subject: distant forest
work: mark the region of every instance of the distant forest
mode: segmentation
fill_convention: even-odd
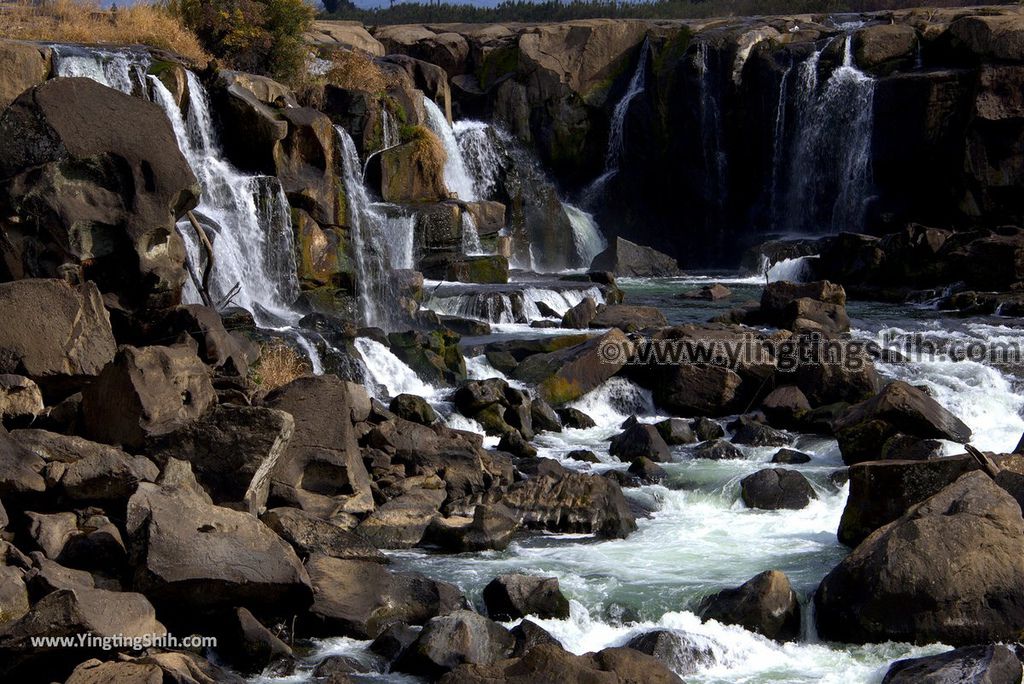
[[[723,16],[747,16],[783,14],[856,12],[906,8],[920,6],[939,7],[976,5],[979,1],[923,0],[655,0],[619,2],[612,0],[585,0],[529,2],[525,0],[507,0],[493,7],[482,7],[469,4],[397,2],[386,8],[360,9],[347,0],[322,0],[326,11],[320,18],[358,21],[370,25],[442,23],[550,22],[589,18],[679,19]]]

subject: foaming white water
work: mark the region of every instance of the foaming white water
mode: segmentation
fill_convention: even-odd
[[[205,89],[193,72],[187,72],[189,99],[187,117],[183,116],[171,94],[158,78],[148,77],[153,99],[164,111],[170,122],[180,149],[202,186],[202,195],[195,213],[211,235],[214,251],[209,293],[218,309],[233,305],[250,310],[259,326],[274,327],[293,324],[300,316],[292,307],[299,291],[295,263],[290,209],[282,188],[275,177],[244,175],[226,161],[215,133]],[[189,252],[197,271],[201,271],[198,243],[189,221],[182,221],[179,231],[190,245]],[[191,286],[187,291],[192,301],[198,301],[198,293]]]
[[[502,169],[502,158],[494,142],[495,133],[489,123],[463,120],[455,122],[454,131],[466,168],[473,180],[474,192],[478,198],[483,199],[492,196],[496,189]]]
[[[542,302],[560,316],[587,297],[592,297],[598,303],[605,303],[600,287],[594,286],[583,289],[576,288],[562,290],[540,287],[524,287],[520,290],[499,291],[487,289],[468,293],[437,296],[433,294],[423,306],[440,314],[456,316],[484,321],[497,325],[528,324],[533,321],[545,318],[537,305]]]
[[[972,444],[980,449],[1006,453],[1013,450],[1024,433],[1024,398],[1019,380],[986,363],[968,359],[957,361],[922,354],[913,357],[911,363],[892,364],[876,362],[877,369],[886,376],[916,385],[923,385],[938,402],[966,423],[973,430]],[[984,324],[967,324],[965,331],[949,330],[940,323],[933,323],[923,329],[913,330],[892,327],[875,333],[859,330],[853,333],[862,338],[875,340],[880,344],[888,342],[899,347],[918,336],[925,342],[934,343],[941,351],[973,343],[1012,343],[1019,346],[1024,345],[1024,330]],[[946,452],[962,452],[961,446],[949,444]]]
[[[459,199],[466,201],[475,201],[479,199],[476,194],[474,186],[474,180],[467,169],[454,131],[439,107],[427,96],[423,100],[428,126],[440,138],[447,156],[444,169],[445,183],[449,191],[455,193]]]
[[[769,265],[769,260],[765,258],[761,276],[766,276],[769,282],[785,281],[798,283],[810,280],[813,276],[813,271],[810,260],[817,259],[817,255],[783,259]]]
[[[627,418],[632,415],[650,415],[655,413],[653,400],[649,391],[624,378],[614,377],[568,405],[587,414],[601,427],[617,427]]]
[[[360,337],[356,339],[354,344],[362,359],[366,369],[375,383],[386,390],[387,397],[377,396],[381,400],[406,393],[413,394],[429,399],[436,398],[438,390],[419,378],[413,370],[396,356],[385,346],[375,340]]]
[[[523,292],[525,304],[526,323],[545,318],[541,313],[537,304],[542,303],[562,315],[588,297],[593,298],[598,305],[606,302],[600,288],[594,286],[583,290],[555,290],[544,288],[525,288]]]
[[[461,219],[462,237],[462,251],[464,255],[471,256],[484,254],[478,230],[474,219],[470,212],[463,210]]]
[[[588,268],[596,256],[606,249],[607,242],[592,215],[575,206],[563,202],[562,206],[572,226],[574,243],[580,259],[580,267]]]
[[[88,78],[127,94],[141,92],[145,89],[146,73],[152,61],[148,52],[140,51],[109,51],[100,49],[61,45],[53,47],[53,63],[54,73],[59,77],[79,77]]]

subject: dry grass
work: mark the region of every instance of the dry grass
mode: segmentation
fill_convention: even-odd
[[[178,54],[198,64],[206,64],[211,57],[201,46],[196,36],[160,5],[141,4],[122,8],[116,11],[101,10],[97,2],[90,0],[48,0],[36,4],[28,0],[17,0],[7,3],[0,3],[0,37],[12,39],[92,44],[126,45],[139,44],[167,50]]]
[[[279,340],[262,345],[259,360],[251,369],[250,373],[252,381],[262,390],[268,392],[285,385],[300,377],[308,375],[312,372],[309,362],[298,354],[295,350]]]
[[[291,84],[304,105],[320,109],[323,104],[324,86],[331,85],[344,89],[363,91],[380,97],[390,89],[401,85],[401,78],[380,68],[371,57],[362,52],[339,49],[333,49],[329,51],[322,51],[319,56],[331,64],[320,74],[305,73],[299,82]]]
[[[447,156],[442,142],[434,132],[424,125],[418,125],[403,128],[402,133],[403,142],[410,142],[415,145],[412,151],[412,162],[420,166],[424,177],[430,179],[438,179],[443,187],[444,166],[447,160]]]

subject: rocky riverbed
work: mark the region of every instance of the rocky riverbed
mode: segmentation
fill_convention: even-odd
[[[1024,336],[1014,317],[1024,276],[1013,160],[984,152],[1018,136],[1019,15],[1014,8],[689,23],[592,21],[541,27],[385,27],[321,24],[309,39],[319,58],[354,49],[385,85],[382,92],[322,83],[316,92],[297,92],[264,77],[199,65],[149,49],[0,42],[0,516],[0,680],[21,682],[424,681],[448,682],[1020,681],[1024,606],[1024,408],[1019,357],[972,354],[980,345],[1019,350]],[[933,120],[973,107],[964,125],[927,128],[949,166],[931,169],[962,201],[938,228],[885,162],[887,119],[830,155],[796,154],[805,172],[839,159],[845,183],[776,190],[771,225],[734,223],[744,206],[730,149],[747,98],[802,76],[838,91],[801,111],[798,91],[777,88],[770,128],[790,129],[780,115],[828,114],[836,96],[877,109],[905,95]],[[689,120],[671,107],[691,85],[701,91],[699,150],[703,189],[673,176],[708,205],[671,226],[636,227],[662,210],[644,192],[618,204],[638,157],[666,178],[664,162],[646,155],[636,117]],[[745,272],[680,270],[742,260]],[[691,136],[664,129],[669,151]],[[628,221],[611,221],[621,205],[638,207]],[[768,242],[776,231],[813,234]]]

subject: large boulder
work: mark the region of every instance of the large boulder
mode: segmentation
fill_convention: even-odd
[[[900,660],[891,664],[881,684],[951,684],[955,682],[962,684],[1017,684],[1022,678],[1022,664],[1017,655],[1008,646],[992,644],[962,647],[936,655]]]
[[[374,507],[370,479],[359,453],[352,425],[357,407],[368,402],[364,388],[332,376],[309,376],[295,380],[271,393],[264,402],[267,407],[286,412],[294,418],[295,430],[287,449],[279,458],[271,474],[271,499],[274,504],[295,506],[323,518],[329,518],[336,513],[363,514],[372,511]]]
[[[651,306],[640,306],[620,304],[603,304],[597,308],[595,316],[589,321],[589,328],[617,328],[625,332],[633,332],[649,328],[659,328],[667,325],[667,321],[664,315],[658,308]]]
[[[65,684],[148,684],[158,682],[173,682],[177,684],[244,684],[245,680],[232,672],[216,665],[202,656],[190,652],[169,651],[134,657],[122,656],[117,661],[105,661],[95,658],[84,661],[74,669]]]
[[[337,133],[332,122],[328,116],[312,108],[290,106],[276,111],[287,124],[287,135],[273,147],[274,171],[292,207],[303,209],[320,225],[348,225],[347,207],[343,190],[343,182],[339,173],[341,166]]]
[[[434,617],[467,607],[464,597],[453,585],[429,579],[417,573],[392,573],[377,563],[331,558],[316,554],[307,561],[306,567],[315,590],[314,602],[308,613],[301,620],[302,630],[327,636],[349,636],[359,639],[373,639],[382,633],[388,626],[399,623],[419,625]]]
[[[114,360],[103,368],[96,380],[84,389],[82,407],[89,435],[100,441],[132,448],[142,447],[148,438],[169,433],[201,417],[217,401],[208,370],[189,346],[165,347],[156,346],[140,348],[127,346],[119,350]]]
[[[606,249],[595,257],[590,265],[590,270],[610,272],[617,276],[648,277],[669,277],[679,275],[680,271],[675,259],[650,247],[639,245],[620,237],[614,240]]]
[[[823,639],[853,643],[900,641],[921,644],[937,642],[960,645],[1015,639],[1024,627],[1024,520],[1017,502],[982,472],[971,472],[911,509],[899,519],[875,531],[824,578],[815,596],[817,630]]]
[[[170,433],[151,438],[146,452],[161,465],[171,458],[188,461],[199,482],[206,488],[216,503],[244,503],[250,512],[257,514],[264,508],[269,494],[271,476],[281,455],[286,451],[294,432],[294,421],[291,415],[282,411],[260,407],[217,405],[201,418]]]
[[[487,665],[509,657],[515,645],[515,638],[508,630],[490,619],[468,610],[460,610],[429,620],[416,639],[405,651],[394,665],[396,670],[434,678],[462,664]]]
[[[112,360],[116,351],[116,344],[102,297],[93,282],[74,287],[61,280],[31,279],[0,284],[0,318],[6,322],[0,329],[0,373],[26,375],[52,394],[67,394],[87,380],[97,376],[106,364]]]
[[[0,496],[9,503],[13,499],[43,492],[47,489],[47,482],[41,474],[47,462],[41,457],[12,439],[6,429],[0,424]]]
[[[0,43],[0,63],[5,64],[0,79],[0,112],[12,103],[17,97],[30,88],[46,80],[50,71],[51,53],[50,49],[33,43],[3,39]]]
[[[777,640],[784,641],[794,640],[800,636],[800,607],[795,594],[786,575],[779,571],[773,570],[760,573],[739,587],[726,589],[704,599],[697,610],[703,619],[712,619],[727,624],[735,624]]]
[[[489,615],[495,620],[506,622],[531,615],[544,619],[564,619],[569,617],[569,601],[561,592],[557,578],[518,574],[500,575],[492,581],[483,589],[483,597]]]
[[[162,307],[178,303],[186,276],[184,244],[175,227],[177,219],[196,204],[200,193],[196,178],[179,149],[169,121],[157,104],[113,90],[86,78],[55,78],[22,94],[0,116],[0,198],[21,221],[9,225],[0,272],[8,278],[74,276],[78,281],[93,280],[104,293],[112,293],[127,307]]]
[[[853,39],[853,48],[856,61],[861,68],[874,73],[886,73],[898,67],[907,65],[908,59],[911,66],[917,55],[918,37],[914,28],[905,24],[897,24],[893,23],[868,26],[856,32]]]
[[[439,515],[439,508],[447,496],[445,488],[433,489],[415,488],[379,506],[356,527],[356,532],[377,547],[387,549],[409,548],[419,545],[434,518]]]
[[[654,386],[653,397],[657,405],[676,415],[689,416],[720,416],[735,412],[737,395],[743,379],[733,370],[720,366],[697,365],[685,363],[680,365],[664,366],[659,370],[661,381]]]
[[[294,547],[297,553],[303,558],[316,554],[347,560],[357,560],[385,564],[389,562],[387,557],[358,534],[316,517],[300,509],[286,507],[270,509],[260,517],[263,522]]]
[[[537,385],[538,392],[541,398],[553,406],[560,406],[576,399],[603,383],[621,370],[627,361],[632,346],[624,333],[617,329],[612,329],[603,335],[561,350],[529,356],[519,363],[513,373],[515,379]]]
[[[944,439],[964,444],[970,440],[972,432],[966,424],[922,391],[902,381],[894,381],[884,387],[878,395],[852,406],[833,425],[844,460],[848,465],[878,458],[886,441],[898,434],[909,435],[924,439]]]
[[[803,332],[817,332],[828,335],[832,335],[849,331],[850,322],[845,309],[846,293],[842,286],[833,284],[828,281],[819,281],[808,283],[796,283],[785,281],[768,283],[763,292],[758,317],[765,322],[778,327]]]
[[[329,47],[340,47],[351,50],[359,50],[375,57],[382,57],[387,53],[383,44],[372,36],[360,22],[340,21],[314,21],[311,27],[304,35],[305,40],[311,44]]]
[[[633,649],[654,657],[665,664],[674,672],[681,675],[691,674],[716,663],[715,646],[713,641],[704,637],[675,630],[657,629],[639,634],[628,641],[626,647]]]
[[[804,508],[813,500],[818,497],[806,477],[797,471],[783,468],[767,468],[745,477],[741,481],[741,495],[744,502],[749,508],[772,510],[785,509],[796,510]]]
[[[187,465],[178,461],[170,461],[177,475],[171,480],[166,467],[162,484],[142,483],[128,504],[125,528],[129,537],[135,571],[134,586],[145,593],[169,620],[191,626],[202,625],[206,614],[226,608],[246,607],[257,616],[278,617],[293,615],[309,604],[312,598],[309,577],[292,548],[271,530],[250,514],[213,505],[198,486]]]
[[[656,462],[670,462],[672,458],[669,448],[656,426],[650,424],[636,423],[611,439],[609,454],[625,462],[634,462],[644,458]]]

